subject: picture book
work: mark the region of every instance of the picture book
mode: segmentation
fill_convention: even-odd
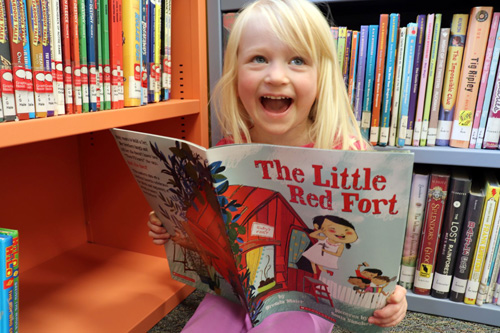
[[[141,55],[140,51],[141,43],[141,33],[135,33],[140,31],[140,15],[141,11],[140,4],[140,0],[122,0],[122,21],[127,24],[123,24],[123,36],[124,40],[123,45],[123,62],[124,84],[124,106],[140,106],[141,90],[141,82],[140,78],[141,68]]]
[[[360,28],[359,39],[359,44],[357,72],[356,77],[355,90],[354,112],[358,125],[361,126],[361,120],[363,109],[363,98],[365,82],[366,66],[367,53],[368,41],[368,26],[363,24]]]
[[[489,110],[487,117],[487,121],[482,142],[482,148],[492,149],[496,149],[499,147],[500,133],[500,72],[497,72],[495,83],[492,93],[491,98],[491,102]]]
[[[389,133],[389,139],[388,146],[396,146],[398,139],[398,130],[400,115],[401,87],[402,83],[404,60],[404,55],[406,44],[406,30],[407,28],[403,26],[399,29],[398,44],[396,67],[394,82],[394,91],[392,100],[391,113],[391,119]]]
[[[0,273],[1,275],[0,280],[2,284],[0,288],[1,292],[0,308],[1,312],[0,323],[0,330],[3,332],[14,332],[14,326],[14,271],[12,266],[13,248],[13,237],[9,235],[0,234],[0,248],[1,268]]]
[[[357,63],[358,59],[359,39],[359,31],[352,31],[351,50],[349,67],[348,86],[348,95],[352,109],[354,110],[355,90],[355,85],[357,78]]]
[[[47,113],[47,117],[51,117],[55,115],[55,104],[53,84],[54,79],[52,73],[52,59],[51,50],[52,46],[50,36],[50,4],[49,0],[41,0],[41,36],[43,53],[44,69],[43,71],[44,75],[44,89],[47,103],[46,107]]]
[[[14,88],[13,76],[11,58],[11,54],[9,42],[7,18],[6,17],[7,13],[6,11],[5,2],[0,2],[0,69],[0,83],[2,98],[1,96],[1,101],[3,112],[4,121],[15,121],[17,117],[16,114],[16,102]]]
[[[70,35],[71,57],[72,78],[73,98],[73,113],[77,114],[82,113],[82,104],[83,100],[82,95],[82,85],[81,74],[79,42],[78,13],[78,4],[77,0],[69,0]]]
[[[148,104],[148,63],[149,57],[148,36],[149,16],[148,18],[149,1],[141,1],[141,64],[142,62],[141,71],[141,105],[145,105]]]
[[[362,100],[363,100],[363,105],[361,117],[361,133],[368,141],[370,136],[371,119],[373,102],[376,61],[378,40],[379,25],[369,25],[368,34],[368,41],[366,59],[366,70],[364,78],[364,88]]]
[[[21,29],[24,30],[20,35],[23,37],[23,54],[25,69],[25,79],[26,89],[28,93],[28,111],[29,119],[33,119],[36,118],[35,105],[34,89],[33,80],[33,70],[32,66],[31,53],[32,53],[28,30],[28,20],[27,1],[23,0],[18,3],[22,6],[19,13],[23,13],[24,17],[21,19],[22,23]]]
[[[101,110],[107,110],[111,109],[111,82],[110,59],[109,34],[109,6],[107,0],[100,0],[100,11],[101,31],[102,41],[101,45],[102,55],[102,78],[101,80],[103,88],[102,94],[103,96],[103,100],[101,103]]]
[[[111,0],[109,3],[109,27],[110,33],[109,37],[110,49],[110,60],[111,82],[111,109],[117,109],[123,107],[123,70],[122,39],[122,13],[121,0]]]
[[[413,164],[413,154],[406,151],[346,151],[257,144],[227,145],[207,149],[183,140],[112,128],[119,150],[151,207],[172,237],[165,247],[173,277],[183,282],[242,303],[247,309],[253,324],[258,325],[269,314],[286,311],[304,311],[316,314],[350,330],[360,332],[378,328],[368,324],[367,319],[375,309],[383,306],[387,297],[396,286],[402,253]]]
[[[85,113],[90,111],[89,78],[88,68],[87,51],[87,22],[86,13],[85,0],[77,0],[78,10],[78,24],[79,46],[80,65],[81,81],[82,103],[82,112]]]
[[[171,83],[171,39],[172,33],[171,22],[172,0],[165,0],[164,17],[164,38],[163,36],[164,44],[164,52],[162,68],[162,80],[163,96],[163,100],[167,100],[170,99]]]
[[[493,11],[493,7],[474,7],[471,11],[469,21],[469,25],[467,31],[467,40],[464,48],[463,63],[459,84],[457,91],[456,109],[454,113],[449,145],[453,147],[462,148],[468,148],[470,139],[479,86],[484,60]]]
[[[9,280],[9,285],[6,285],[10,287],[11,282],[13,282],[12,288],[12,310],[13,316],[12,321],[13,321],[12,325],[13,329],[12,332],[19,332],[19,234],[18,230],[4,228],[0,228],[0,235],[4,235],[12,237],[12,246],[8,248],[7,253],[7,258],[6,267],[8,275],[12,275],[12,280]]]
[[[53,80],[54,104],[55,109],[54,111],[54,115],[61,115],[65,114],[65,91],[63,73],[63,67],[62,42],[61,15],[60,2],[56,0],[50,0],[50,38],[52,47],[51,48],[51,69]]]
[[[74,100],[72,78],[72,73],[73,73],[71,61],[71,42],[70,23],[69,4],[69,0],[62,0],[60,5],[61,15],[61,21],[62,25],[61,30],[62,57],[63,73],[64,90],[65,112],[67,114],[72,114],[74,109]]]

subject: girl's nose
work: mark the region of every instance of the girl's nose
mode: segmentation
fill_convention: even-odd
[[[265,82],[271,84],[279,85],[283,84],[287,84],[290,82],[289,79],[287,71],[286,65],[278,63],[272,63],[268,68],[268,72],[265,79]]]

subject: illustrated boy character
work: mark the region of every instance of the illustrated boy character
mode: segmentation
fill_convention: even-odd
[[[368,279],[356,276],[351,276],[348,278],[348,282],[353,285],[354,285],[353,290],[354,290],[358,293],[363,294],[365,293],[367,288],[370,288],[370,283],[372,282]]]
[[[379,276],[382,275],[382,271],[380,269],[372,268],[365,268],[362,272],[361,269],[362,266],[367,267],[369,267],[369,266],[366,262],[362,262],[364,263],[358,265],[357,269],[355,271],[357,277],[368,279],[371,281],[373,277]]]
[[[319,240],[305,252],[301,254],[311,262],[314,274],[317,274],[317,268],[333,276],[333,269],[338,269],[338,259],[342,254],[345,248],[349,249],[352,243],[358,239],[358,236],[353,225],[345,219],[333,215],[315,216],[313,222],[315,230],[308,235]]]

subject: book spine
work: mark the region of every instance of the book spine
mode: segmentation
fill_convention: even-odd
[[[57,0],[50,0],[50,30],[51,52],[51,69],[53,81],[54,103],[54,115],[61,115],[65,114],[65,91],[62,58],[63,60],[62,49],[62,39],[60,2]]]
[[[4,121],[16,121],[16,102],[13,82],[12,81],[13,75],[12,71],[11,54],[9,40],[9,35],[5,2],[1,1],[0,6],[0,56],[3,60],[0,64],[0,85],[2,93],[2,105],[4,117]]]
[[[440,31],[440,35],[438,51],[438,57],[436,65],[436,70],[430,110],[428,133],[426,146],[435,146],[437,135],[438,120],[440,108],[442,89],[443,91],[443,82],[447,56],[450,32],[450,28],[442,28]]]
[[[88,71],[89,91],[89,111],[93,112],[98,110],[97,104],[98,94],[97,77],[98,73],[97,66],[96,34],[97,27],[96,16],[96,9],[95,0],[87,0],[86,3],[86,24],[87,50]]]
[[[154,72],[155,74],[154,53],[155,32],[155,28],[156,9],[155,11],[156,4],[156,0],[150,0],[148,8],[148,22],[149,26],[148,33],[148,43],[149,47],[148,54],[149,52],[148,69],[147,67],[148,73],[148,103],[154,103],[155,83],[155,77]]]
[[[494,219],[495,211],[498,200],[500,187],[491,185],[493,183],[488,183],[487,187],[484,207],[483,207],[481,224],[472,264],[466,289],[464,302],[467,304],[475,304],[479,288],[481,275],[484,265],[488,243],[490,238],[493,219]]]
[[[451,301],[458,302],[463,302],[464,300],[467,282],[472,262],[474,251],[478,236],[482,209],[484,201],[484,194],[478,193],[470,193],[467,205],[463,228],[460,239],[450,292],[449,297]]]
[[[457,254],[457,246],[462,228],[465,215],[465,210],[467,201],[471,186],[471,179],[464,177],[456,178],[452,176],[450,183],[449,191],[442,228],[440,234],[440,241],[433,281],[431,292],[431,296],[438,298],[448,298]]]
[[[488,290],[485,303],[493,303],[493,297],[496,285],[496,280],[500,270],[500,257],[499,252],[498,253],[499,247],[497,245],[496,252],[496,258],[494,262],[494,265],[490,273],[491,277],[489,284]],[[500,235],[498,235],[497,238],[497,242],[500,242],[499,239],[500,239]],[[497,207],[497,209],[497,216],[499,212]]]
[[[412,145],[412,141],[415,121],[416,108],[417,104],[417,99],[423,55],[424,43],[426,20],[426,15],[417,15],[417,32],[415,48],[415,52],[413,66],[409,105],[408,110],[408,118],[406,134],[405,145]]]
[[[436,145],[441,146],[448,146],[451,132],[453,116],[455,109],[458,85],[463,57],[463,53],[466,36],[468,18],[468,14],[454,14],[451,27],[451,33],[449,41],[448,56],[446,65],[441,104],[438,119]]]
[[[415,272],[419,241],[421,233],[422,225],[427,194],[429,175],[424,173],[414,173],[413,176],[408,213],[408,217],[401,266],[400,278],[398,284],[407,289],[412,289]]]
[[[1,273],[2,289],[2,301],[1,309],[3,313],[0,323],[1,323],[1,332],[14,332],[14,305],[13,300],[14,296],[13,279],[13,270],[11,261],[13,240],[12,236],[0,234],[0,249],[2,265]]]
[[[41,13],[42,35],[42,42],[43,62],[44,87],[46,102],[47,117],[51,117],[55,115],[55,105],[53,85],[54,85],[52,71],[52,61],[51,48],[52,46],[50,38],[51,23],[50,10],[50,4],[49,0],[40,0]]]
[[[342,71],[345,57],[346,46],[347,38],[347,27],[345,26],[339,26],[338,29],[338,33],[339,33],[338,37],[337,46],[337,59],[339,66],[339,67]]]
[[[445,206],[447,198],[449,178],[449,174],[441,173],[431,173],[429,183],[429,187],[427,193],[427,199],[424,222],[422,228],[420,243],[413,289],[414,293],[422,295],[429,295],[431,290],[435,267],[436,259],[440,237],[439,232],[442,224]]]
[[[456,108],[454,113],[449,145],[453,147],[462,148],[468,148],[469,144],[472,126],[481,76],[488,39],[488,33],[490,28],[493,11],[493,7],[474,7],[471,12],[469,22],[466,44],[464,50],[463,63],[457,94]]]
[[[345,49],[343,62],[342,73],[343,78],[346,89],[347,89],[348,85],[349,76],[350,58],[352,44],[352,40],[353,32],[351,29],[347,30],[346,39],[346,45]]]
[[[12,332],[19,332],[19,234],[18,230],[12,229],[0,228],[0,234],[5,235],[12,238],[12,246],[7,248],[7,259],[6,266],[8,274],[12,276],[13,288],[12,302],[13,318]]]
[[[123,46],[124,82],[124,107],[135,106],[139,106],[140,104],[141,85],[140,78],[140,72],[141,54],[140,49],[141,45],[140,22],[140,14],[141,12],[139,0],[123,0],[123,32],[125,40]]]
[[[397,57],[395,77],[394,80],[394,91],[392,99],[391,120],[389,134],[389,146],[394,146],[397,144],[398,132],[398,124],[400,117],[400,100],[404,61],[404,54],[406,43],[406,27],[399,28]]]
[[[500,225],[500,210],[497,206],[496,210],[494,220],[493,218],[491,233],[488,247],[485,258],[483,270],[481,276],[478,292],[476,300],[476,305],[480,305],[485,304],[486,300],[493,275],[495,262],[497,258],[498,254]],[[498,201],[497,204],[498,207]]]
[[[500,305],[500,271],[498,275],[499,276],[497,276],[494,293],[493,292],[492,304]]]
[[[349,72],[348,85],[348,96],[350,103],[351,107],[354,113],[355,84],[357,78],[356,73],[358,56],[359,42],[359,31],[353,31],[352,38],[352,44],[351,48]]]
[[[360,35],[358,60],[358,64],[356,78],[355,98],[354,109],[355,117],[357,121],[359,127],[361,127],[361,120],[363,105],[364,84],[365,80],[366,68],[367,53],[368,39],[368,26],[363,24],[360,28]]]
[[[85,0],[77,0],[78,10],[78,27],[79,41],[80,63],[81,82],[82,102],[82,112],[86,113],[90,111],[89,78],[88,68],[87,49],[87,22],[86,13]]]
[[[71,65],[71,36],[70,29],[69,0],[61,0],[61,11],[62,35],[61,39],[62,45],[62,55],[63,71],[63,75],[65,98],[65,109],[67,114],[72,114],[74,110],[74,102],[72,76],[73,71]]]
[[[47,117],[47,101],[45,91],[44,55],[42,41],[42,19],[40,2],[37,0],[27,0],[27,8],[28,16],[27,16],[29,32],[29,41],[31,44],[31,58],[33,74],[33,78],[35,110],[35,114],[36,118],[43,118]]]
[[[155,89],[154,102],[160,102],[161,84],[161,54],[160,56],[161,50],[161,44],[160,40],[161,34],[161,19],[162,7],[161,0],[157,0],[155,8],[156,13],[155,18],[155,56],[154,60],[155,66]]]
[[[493,55],[496,39],[500,39],[500,32],[498,29],[500,21],[500,12],[495,12],[492,19],[491,28],[489,33],[488,44],[487,44],[480,84],[476,107],[474,115],[474,120],[472,125],[471,136],[469,146],[470,149],[474,149],[476,144],[479,126],[481,120],[486,91],[488,84],[488,78],[490,74],[490,68],[496,71],[496,66],[497,62],[493,59]],[[498,59],[498,53],[497,55],[497,61]]]
[[[499,147],[500,133],[500,72],[498,70],[494,88],[492,92],[492,96],[491,103],[487,118],[487,122],[484,133],[484,137],[482,145],[482,148],[491,149],[496,149]]]
[[[419,146],[426,146],[429,126],[430,114],[435,77],[438,58],[439,46],[441,30],[442,14],[435,14],[433,31],[429,64],[428,75],[425,97],[424,108],[422,119],[422,128]]]
[[[82,93],[81,67],[80,65],[79,34],[78,19],[79,21],[78,12],[78,4],[77,0],[70,0],[69,3],[70,27],[71,43],[71,60],[73,88],[74,104],[73,113],[77,114],[82,113],[82,100],[83,102]]]
[[[412,146],[419,146],[422,132],[423,118],[427,86],[428,82],[429,71],[431,52],[432,43],[433,39],[433,33],[435,17],[435,14],[428,14],[426,21],[425,35],[420,76],[420,80],[418,92],[417,105],[415,116],[413,139]]]
[[[171,83],[171,0],[165,0],[165,12],[164,23],[165,35],[164,39],[165,45],[165,52],[164,50],[165,57],[163,60],[163,72],[162,70],[163,78],[162,80],[163,84],[163,90],[164,94],[163,99],[166,100],[170,99]],[[351,100],[351,106],[353,103],[352,98]],[[357,40],[357,31],[356,33],[356,42]],[[357,53],[357,50],[352,51]],[[357,48],[357,41],[356,46]],[[355,69],[355,62],[354,67]]]
[[[404,66],[403,71],[401,92],[400,101],[400,112],[398,128],[397,146],[402,148],[405,144],[406,138],[406,132],[408,124],[408,113],[410,100],[413,66],[415,55],[415,49],[417,30],[417,23],[409,23],[407,26],[406,37]]]
[[[383,89],[382,109],[381,114],[380,130],[379,145],[386,146],[389,142],[391,107],[393,97],[396,60],[396,56],[400,15],[396,13],[391,13],[389,17],[389,27],[387,45],[387,55],[385,67],[385,77]]]
[[[103,53],[102,40],[102,36],[101,32],[102,28],[101,15],[101,0],[95,0],[95,16],[96,28],[95,32],[96,54],[96,74],[97,96],[97,110],[102,112],[104,105],[104,93],[103,74],[102,51]]]
[[[363,109],[361,117],[361,133],[365,139],[369,140],[369,134],[371,123],[371,117],[373,101],[373,94],[375,74],[377,46],[379,25],[370,25],[369,28],[367,54],[365,79],[363,98]]]
[[[149,1],[141,1],[141,36],[142,40],[141,49],[141,57],[142,55],[141,64],[142,62],[141,71],[141,105],[145,105],[148,104],[148,72],[147,68],[148,60],[148,13]]]
[[[31,56],[31,44],[29,38],[28,28],[29,24],[28,19],[27,2],[27,0],[20,1],[21,9],[25,16],[22,19],[23,23],[23,28],[24,44],[23,51],[25,67],[25,75],[26,89],[28,93],[28,109],[29,119],[33,119],[36,118],[35,100],[33,78],[33,72]]]
[[[109,20],[110,28],[110,52],[111,74],[111,109],[117,109],[123,106],[123,84],[122,80],[123,76],[122,72],[123,68],[122,41],[122,21],[121,0],[111,0],[110,13],[111,20]]]
[[[110,60],[109,37],[109,9],[108,0],[101,0],[101,19],[102,23],[101,27],[102,43],[102,59],[103,75],[102,79],[103,85],[103,102],[104,104],[102,108],[103,110],[107,110],[111,109],[111,79]]]
[[[380,117],[382,100],[384,76],[387,50],[387,42],[389,19],[389,14],[381,14],[379,20],[378,43],[376,50],[376,62],[375,69],[374,86],[372,110],[369,140],[372,145],[377,145],[379,141],[380,123]]]

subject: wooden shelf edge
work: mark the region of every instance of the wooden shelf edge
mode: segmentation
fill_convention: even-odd
[[[87,243],[20,274],[20,331],[29,332],[146,332],[195,289],[172,279],[170,273],[167,260],[163,258],[94,244]]]
[[[196,114],[200,112],[200,100],[170,100],[165,102],[155,103],[144,106],[113,110],[101,111],[89,113],[75,114],[44,118],[33,119],[13,122],[8,122],[0,124],[0,148],[13,146],[45,140],[53,139],[107,129],[115,127],[119,127],[184,116]]]
[[[450,301],[449,299],[440,299],[429,296],[418,295],[408,291],[407,295],[408,305],[408,310],[439,316],[447,317],[495,326],[500,326],[500,306],[489,304],[485,304],[480,306]]]

